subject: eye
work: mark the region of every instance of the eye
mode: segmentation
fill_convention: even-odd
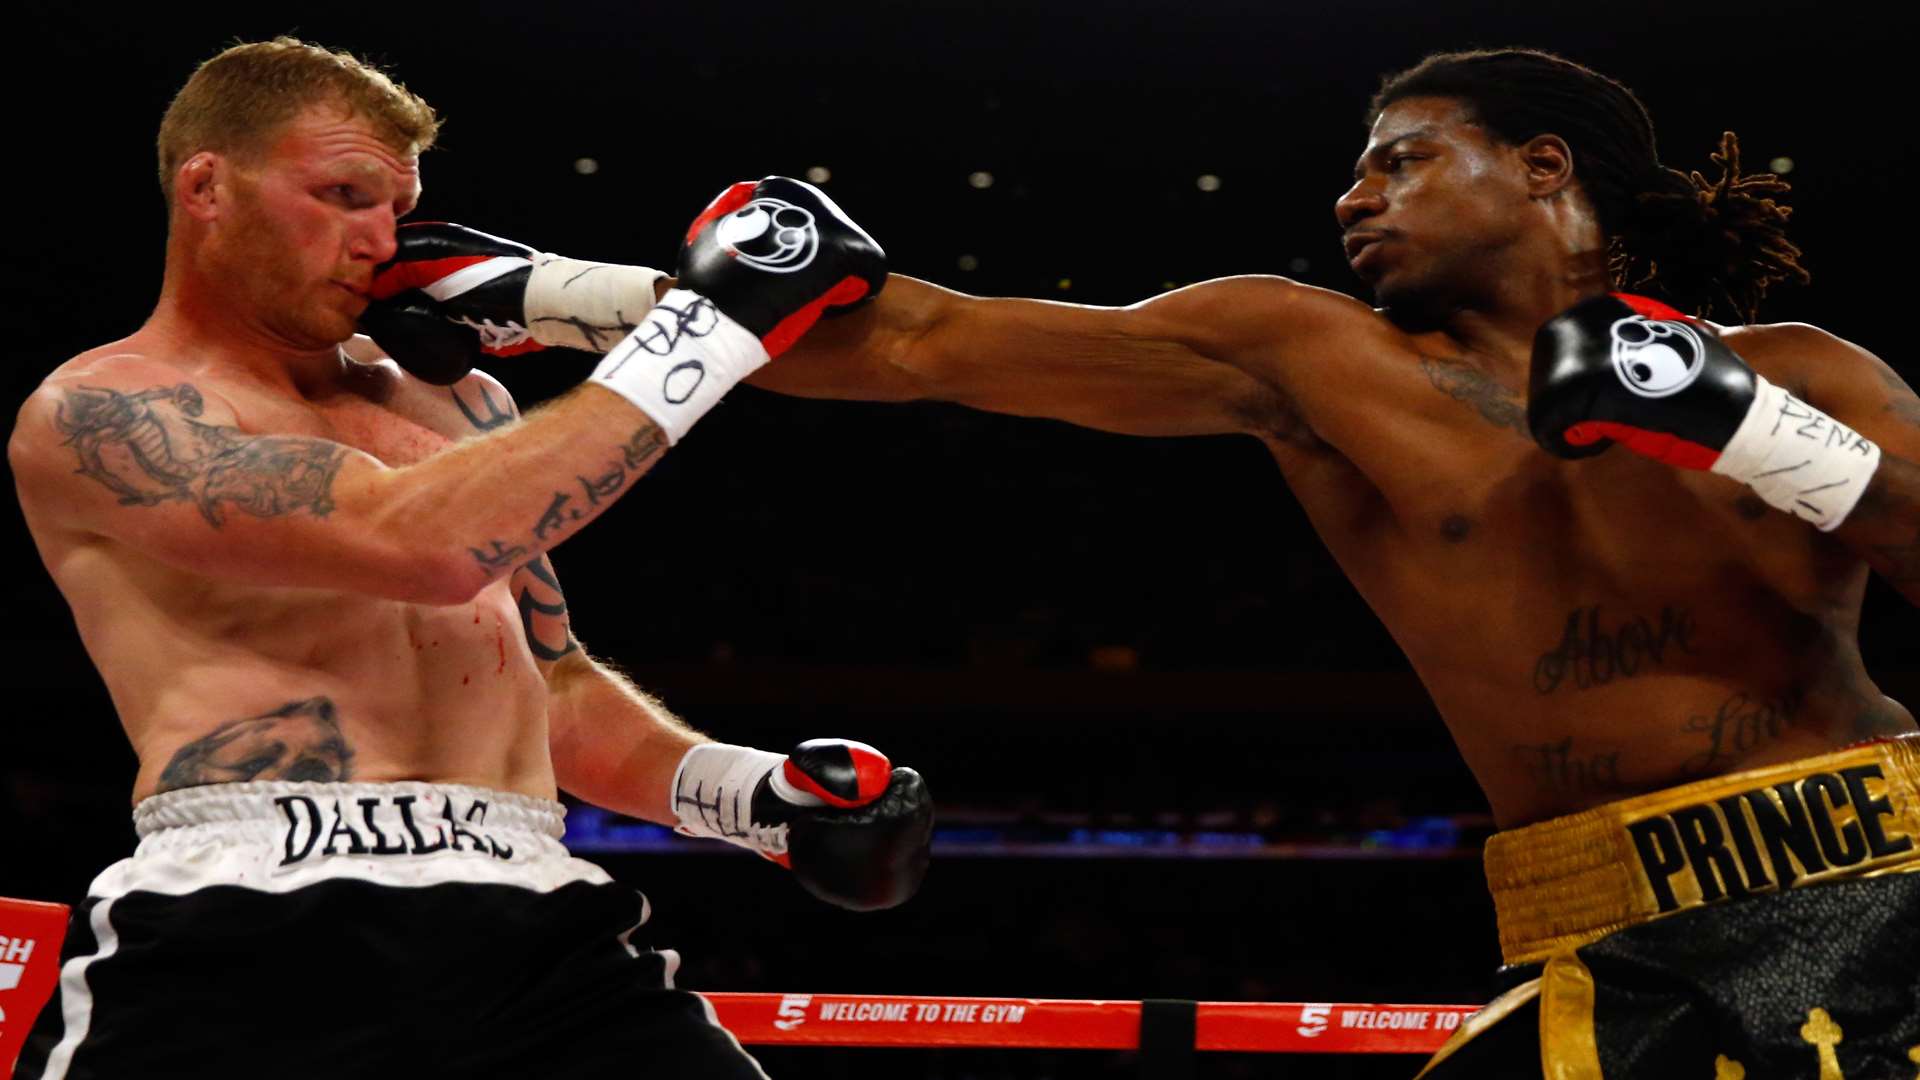
[[[328,198],[344,204],[350,208],[358,208],[365,205],[368,201],[356,185],[349,183],[330,185],[325,191]]]
[[[1400,171],[1402,163],[1419,159],[1417,155],[1407,154],[1396,154],[1388,157],[1385,170],[1391,173]]]

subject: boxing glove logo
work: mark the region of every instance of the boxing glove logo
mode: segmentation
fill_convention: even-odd
[[[780,199],[760,196],[720,220],[714,234],[717,242],[742,263],[771,273],[789,273],[803,269],[814,260],[819,248],[819,232],[814,216],[809,210]]]
[[[1661,398],[1683,391],[1698,377],[1704,365],[1705,347],[1697,332],[1690,326],[1681,322],[1652,320],[1638,314],[1615,321],[1611,326],[1611,356],[1618,378],[1631,393],[1648,398]]]

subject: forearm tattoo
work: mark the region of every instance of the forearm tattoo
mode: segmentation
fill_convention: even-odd
[[[354,753],[341,730],[333,702],[325,696],[290,702],[270,713],[226,723],[177,750],[161,773],[157,793],[198,785],[257,780],[309,781],[338,781],[351,779]]]
[[[576,487],[571,490],[555,490],[546,508],[530,526],[531,538],[536,543],[548,546],[557,542],[564,533],[621,494],[668,446],[665,435],[649,421],[637,429],[616,451],[617,457],[606,462],[603,470],[596,475],[575,475]],[[529,550],[527,546],[489,538],[487,548],[473,547],[469,549],[477,561],[492,572],[524,559]]]
[[[1475,409],[1485,421],[1497,427],[1513,430],[1524,436],[1529,436],[1524,404],[1499,383],[1462,361],[1422,356],[1420,365],[1434,387],[1450,397]]]
[[[529,649],[536,658],[543,661],[556,661],[580,647],[570,632],[570,622],[564,595],[547,558],[542,555],[517,569],[509,583],[510,593],[515,597]]]
[[[58,405],[54,422],[78,457],[78,472],[113,491],[122,505],[152,506],[171,501],[191,501],[213,528],[221,528],[229,505],[255,517],[272,518],[304,511],[323,518],[333,509],[332,486],[348,450],[337,443],[295,436],[252,436],[236,427],[201,423],[204,400],[192,385],[183,383],[131,393],[84,387],[68,390]]]

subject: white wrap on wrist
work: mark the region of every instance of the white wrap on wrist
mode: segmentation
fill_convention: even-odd
[[[761,779],[784,763],[785,755],[729,744],[708,743],[694,746],[682,757],[673,779],[673,801],[678,833],[720,839],[771,856],[783,855],[787,849],[788,825],[755,825],[751,817],[751,798]]]
[[[529,335],[542,345],[574,348],[602,354],[619,341],[655,303],[655,285],[666,274],[651,268],[570,259],[544,252],[532,257],[523,303]]]
[[[1746,416],[1710,470],[1747,484],[1766,502],[1811,523],[1823,531],[1837,529],[1858,502],[1879,464],[1881,452],[1876,444],[1755,373],[1756,396]]]
[[[710,300],[685,289],[673,289],[645,315],[637,327],[607,353],[590,378],[614,391],[651,416],[672,445],[734,385],[770,359],[758,337],[720,312]]]

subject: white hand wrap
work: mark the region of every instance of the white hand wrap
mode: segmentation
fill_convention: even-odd
[[[651,416],[672,445],[736,383],[766,363],[769,357],[758,337],[720,312],[710,301],[686,289],[673,289],[647,313],[635,329],[608,352],[590,378],[615,391]]]
[[[1874,443],[1756,374],[1756,397],[1748,413],[1710,470],[1749,485],[1764,501],[1828,531],[1837,528],[1856,505],[1879,464],[1881,451]]]
[[[787,852],[788,825],[755,825],[751,819],[751,798],[758,783],[772,770],[778,778],[785,756],[747,747],[725,744],[703,744],[692,747],[683,757],[673,778],[673,798],[678,833],[720,839],[773,857]]]
[[[655,303],[655,285],[666,274],[647,267],[580,261],[543,252],[533,257],[523,302],[529,332],[541,345],[576,348],[602,355],[623,337]]]

